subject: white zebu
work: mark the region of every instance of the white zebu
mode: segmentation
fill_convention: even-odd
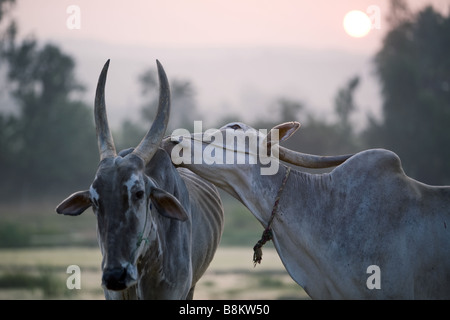
[[[173,141],[165,140],[165,147],[175,164],[180,162],[179,150],[193,150],[191,143],[201,143],[203,152],[192,152],[190,164],[185,162],[180,164],[233,195],[247,207],[263,226],[267,227],[277,195],[282,190],[272,225],[274,245],[289,274],[314,299],[450,299],[450,187],[429,186],[406,176],[398,156],[392,152],[384,149],[367,150],[352,156],[322,157],[303,154],[279,146],[279,159],[301,166],[317,168],[333,166],[345,161],[328,174],[310,174],[292,169],[288,175],[286,166],[281,165],[275,175],[261,175],[261,161],[264,155],[252,154],[246,144],[225,143],[227,132],[234,130],[230,136],[256,134],[260,148],[268,141],[273,153],[277,151],[278,144],[271,141],[272,132],[266,136],[243,123],[232,123],[215,132],[210,132],[206,143],[200,133],[187,137],[173,137]],[[217,147],[222,139],[224,151],[247,156],[245,164],[218,164],[216,160],[220,151]],[[299,123],[292,122],[279,125],[280,140],[285,140],[298,129]],[[372,281],[379,280],[379,289],[371,287]],[[234,146],[233,151],[226,147]],[[371,268],[378,266],[379,270]]]

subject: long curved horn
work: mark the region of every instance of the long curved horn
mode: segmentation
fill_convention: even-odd
[[[353,154],[342,155],[334,156],[320,156],[303,153],[294,151],[281,146],[279,146],[279,159],[288,163],[307,168],[313,168],[317,169],[322,168],[327,168],[339,165],[345,161],[349,158],[353,156]]]
[[[115,157],[117,155],[112,136],[111,131],[110,133],[107,117],[105,102],[105,86],[109,64],[110,60],[108,59],[103,68],[99,77],[96,91],[94,112],[97,137],[98,145],[100,156],[100,160],[111,157]]]
[[[159,98],[159,103],[156,117],[151,127],[143,139],[133,152],[135,154],[142,158],[146,164],[149,162],[157,150],[165,133],[169,119],[170,111],[170,92],[168,80],[165,72],[162,66],[158,60],[156,60],[157,64],[160,87]]]

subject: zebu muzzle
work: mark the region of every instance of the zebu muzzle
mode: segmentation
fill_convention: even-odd
[[[128,288],[137,283],[137,271],[135,266],[129,264],[125,267],[121,267],[109,268],[104,269],[102,279],[102,287],[103,287],[109,290],[118,291],[124,290]]]

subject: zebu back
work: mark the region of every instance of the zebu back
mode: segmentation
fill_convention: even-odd
[[[450,296],[449,284],[450,256],[450,241],[447,223],[450,219],[450,186],[433,186],[422,183],[407,176],[402,168],[400,158],[394,153],[380,148],[361,152],[333,171],[333,176],[336,186],[332,189],[344,191],[345,186],[347,196],[345,201],[341,198],[339,207],[346,208],[348,219],[347,228],[353,230],[358,226],[360,232],[352,234],[352,242],[361,244],[355,250],[361,258],[365,258],[364,266],[376,260],[384,275],[384,291],[392,291],[392,297],[423,299],[438,298],[447,300]],[[374,232],[377,240],[368,247],[372,250],[365,252],[361,247]],[[351,247],[350,242],[344,240],[347,250]],[[392,280],[389,284],[387,274]],[[398,285],[404,281],[404,286]],[[350,224],[356,225],[351,229]],[[340,256],[344,255],[341,249]]]

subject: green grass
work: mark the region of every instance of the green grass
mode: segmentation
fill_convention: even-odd
[[[0,204],[0,248],[67,246],[71,245],[80,246],[96,246],[96,224],[95,217],[90,209],[78,217],[60,216],[55,211],[57,200],[46,203],[18,203],[17,206],[8,206]]]
[[[221,242],[221,245],[226,246],[249,246],[253,247],[258,240],[259,240],[264,229],[261,225],[248,209],[235,199],[223,192],[221,192],[225,213],[225,220],[224,231]]]
[[[44,299],[49,299],[65,297],[69,297],[69,291],[64,288],[61,284],[63,278],[50,266],[46,265],[47,266],[38,266],[32,269],[16,268],[13,270],[9,270],[0,275],[0,290],[11,289],[20,289],[30,291],[41,291]]]
[[[0,221],[0,241],[1,247],[8,247],[10,248],[31,246],[31,235],[32,231],[25,225],[16,221]]]
[[[92,298],[102,298],[102,291],[100,285],[100,271],[101,255],[99,249],[95,248],[58,248],[53,247],[49,248],[0,249],[0,299],[83,299],[83,297]],[[82,271],[81,284],[85,287],[83,291],[79,290],[71,290],[67,288],[66,281],[71,274],[67,274],[67,267],[73,264],[79,265]]]

